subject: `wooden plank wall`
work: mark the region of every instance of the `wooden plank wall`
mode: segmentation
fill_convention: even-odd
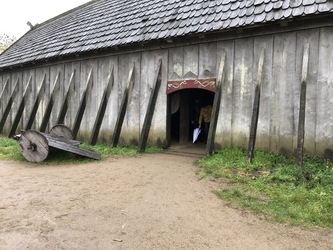
[[[227,41],[223,42],[219,42],[217,45],[217,64],[219,64],[221,56],[224,50],[226,54],[225,71],[224,81],[222,84],[222,93],[221,104],[218,122],[216,131],[217,133],[215,139],[217,144],[221,145],[223,147],[227,147],[232,145],[232,120],[233,100],[233,86],[234,74],[233,70],[234,66],[234,41]],[[216,66],[219,68],[219,65]]]
[[[12,86],[10,83],[10,76],[9,74],[5,74],[1,76],[0,75],[1,90],[1,94],[3,90],[4,91],[2,97],[1,95],[0,109],[1,119],[3,115],[10,96],[12,91]],[[7,134],[8,132],[8,126],[5,125],[3,131],[3,133]],[[5,85],[8,83],[8,86]],[[8,119],[10,119],[9,117]],[[10,114],[9,115],[10,117]]]
[[[318,57],[320,58],[317,69],[318,74],[317,77],[317,90],[316,125],[315,132],[316,136],[315,140],[316,152],[325,154],[327,157],[332,156],[333,144],[333,98],[333,70],[332,72],[333,64],[333,46],[332,42],[333,36],[333,26],[328,28],[323,28],[320,30],[319,49]],[[306,128],[306,135],[307,133],[307,126]],[[310,60],[312,59],[310,56]]]
[[[333,145],[333,71],[333,27],[308,30],[215,42],[175,47],[174,48],[107,56],[86,60],[62,63],[44,67],[27,69],[9,74],[0,74],[0,90],[3,90],[6,80],[10,82],[9,94],[17,80],[20,83],[19,93],[8,118],[3,133],[7,133],[14,118],[23,93],[31,76],[32,84],[28,102],[18,130],[23,129],[44,75],[46,76],[46,88],[33,127],[38,130],[57,77],[59,76],[60,85],[51,115],[48,130],[56,124],[64,96],[68,90],[71,76],[74,72],[74,87],[71,91],[71,99],[64,123],[71,127],[76,116],[82,94],[85,90],[88,74],[92,69],[92,89],[79,131],[78,137],[82,140],[89,140],[103,91],[106,86],[112,67],[114,68],[114,82],[99,136],[99,142],[109,142],[111,137],[130,69],[134,63],[134,84],[129,94],[129,101],[119,141],[120,144],[138,144],[152,85],[156,72],[157,61],[162,58],[162,84],[159,93],[148,140],[148,144],[166,145],[167,102],[166,89],[166,81],[185,78],[201,78],[216,77],[222,52],[226,52],[225,76],[222,88],[222,98],[217,127],[216,142],[217,147],[246,147],[248,142],[255,86],[257,77],[260,49],[265,48],[263,77],[261,89],[261,98],[256,147],[268,151],[278,153],[293,154],[296,147],[299,101],[303,48],[304,43],[310,43],[310,49],[305,131],[305,152],[332,155]],[[1,100],[0,111],[3,115],[3,109],[7,102],[6,97]]]
[[[99,134],[98,141],[104,143],[110,143],[110,137],[113,132],[115,122],[116,124],[117,115],[117,111],[120,104],[119,95],[118,96],[119,83],[118,56],[106,58],[101,58],[98,63],[99,63],[98,80],[97,79],[98,85],[98,95],[101,96],[105,87],[107,83],[106,79],[108,79],[111,71],[112,67],[114,68],[114,82],[106,109],[106,111],[103,122],[101,126],[100,132]]]
[[[63,100],[66,93],[65,92],[65,85],[66,87],[65,78],[65,68],[63,64],[61,65],[50,66],[50,95],[51,95],[56,83],[57,76],[59,82],[59,86],[55,91],[55,101],[53,105],[53,107],[50,118],[49,123],[50,128],[57,124],[57,121],[60,110],[62,103],[62,102],[58,100]]]
[[[167,73],[168,65],[168,50],[162,50],[160,51],[153,51],[142,53],[141,70],[141,76],[140,99],[147,100],[144,102],[140,101],[140,123],[140,131],[142,131],[142,126],[144,122],[145,116],[147,111],[148,103],[154,84],[154,80],[156,76],[158,68],[157,68],[159,59],[163,60],[162,61],[162,84],[159,90],[159,93],[157,98],[155,112],[152,121],[152,126],[149,135],[148,140],[148,144],[156,144],[164,147],[167,143],[166,138],[166,113],[167,107],[166,84],[168,77]]]

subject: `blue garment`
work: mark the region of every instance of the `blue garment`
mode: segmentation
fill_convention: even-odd
[[[209,130],[210,122],[203,122],[204,136],[205,134],[204,142],[206,143],[208,139],[208,134]]]

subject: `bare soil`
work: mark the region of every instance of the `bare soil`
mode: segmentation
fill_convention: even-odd
[[[197,167],[192,164],[204,151],[197,151],[179,154],[177,147],[167,153],[150,154],[129,158],[109,158],[102,161],[75,165],[45,165],[8,161],[0,161],[0,249],[333,249],[333,230],[325,229],[308,230],[271,223],[250,213],[228,207],[211,192],[215,184],[206,179],[201,181],[196,174]]]

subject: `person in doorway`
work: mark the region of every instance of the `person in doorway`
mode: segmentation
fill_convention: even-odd
[[[207,143],[208,135],[209,128],[210,124],[212,110],[212,106],[208,103],[202,107],[200,111],[199,122],[199,126],[197,126],[201,129],[203,126],[204,138],[204,142]]]

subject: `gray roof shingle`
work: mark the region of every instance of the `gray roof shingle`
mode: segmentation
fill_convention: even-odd
[[[166,39],[189,35],[195,33],[201,33],[241,27],[293,18],[298,16],[313,15],[321,13],[333,13],[333,2],[329,0],[243,0],[132,0],[95,0],[37,26],[27,33],[8,49],[0,55],[0,69],[35,61],[94,50],[161,39]]]

